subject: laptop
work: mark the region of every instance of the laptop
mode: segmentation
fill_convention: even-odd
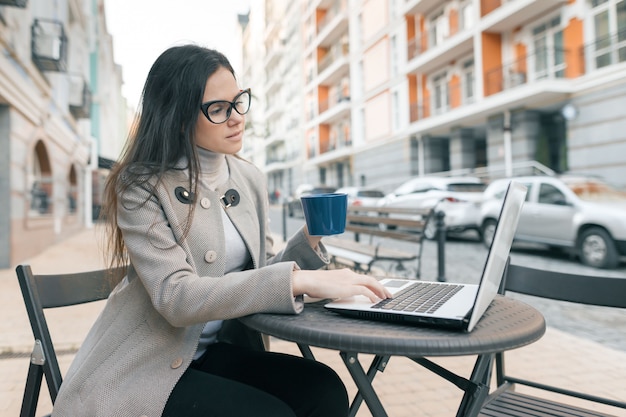
[[[380,281],[393,293],[393,298],[373,303],[365,295],[335,300],[324,305],[326,309],[345,315],[359,318],[453,329],[471,331],[487,309],[497,293],[504,274],[522,206],[525,200],[527,188],[518,182],[511,181],[506,191],[491,247],[490,247],[479,284],[420,281],[397,278],[387,278]]]

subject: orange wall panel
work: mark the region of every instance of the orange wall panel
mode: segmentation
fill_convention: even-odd
[[[449,15],[449,23],[450,35],[453,35],[457,33],[459,29],[459,25],[458,12],[456,9],[451,9]]]
[[[583,50],[584,46],[583,23],[580,19],[572,18],[563,32],[564,34],[564,45],[566,53],[565,59],[566,61],[566,67],[565,74],[566,78],[575,78],[584,74],[585,72],[585,68]]]
[[[502,44],[501,35],[496,33],[486,33],[484,32],[481,34],[482,38],[482,45],[483,51],[482,55],[483,67],[484,95],[487,96],[502,91]]]
[[[480,3],[481,17],[486,15],[501,6],[501,0],[481,0]]]
[[[410,40],[415,38],[416,34],[415,17],[413,15],[409,15],[405,17],[406,22],[407,34],[407,40]]]
[[[451,78],[449,82],[450,100],[450,104],[451,108],[455,108],[461,106],[461,85],[459,77],[455,73]]]
[[[516,72],[521,73],[527,74],[527,60],[526,62],[527,54],[527,49],[526,45],[521,43],[517,43],[514,48],[515,56],[515,64],[514,68]]]
[[[423,74],[421,82],[423,95],[422,93],[422,103],[421,103],[423,110],[423,117],[425,118],[430,117],[430,92],[427,85],[427,78],[425,74],[424,76]]]

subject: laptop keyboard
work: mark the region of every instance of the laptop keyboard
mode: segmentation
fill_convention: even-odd
[[[383,300],[373,306],[373,308],[378,308],[386,310],[426,313],[433,313],[455,294],[460,291],[463,285],[446,285],[424,282],[416,282],[415,284],[394,295],[394,298]]]

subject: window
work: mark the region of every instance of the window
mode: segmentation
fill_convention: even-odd
[[[626,0],[593,0],[591,3],[592,9],[594,34],[595,40],[592,51],[594,63],[596,68],[601,68],[616,63],[626,61]]]
[[[394,76],[398,74],[398,55],[397,36],[393,35],[391,39],[391,75]]]
[[[436,46],[440,44],[448,37],[449,31],[449,26],[447,18],[442,10],[429,19],[429,29],[428,33],[429,37],[429,46],[432,47]]]
[[[433,109],[436,114],[439,114],[447,110],[449,105],[448,90],[447,78],[446,73],[443,73],[434,77],[433,78]]]
[[[474,65],[474,59],[469,60],[464,62],[463,65],[462,88],[463,96],[463,103],[470,103],[474,101],[474,86],[475,82]]]
[[[29,216],[35,216],[46,215],[52,213],[52,195],[53,185],[51,167],[46,147],[42,141],[38,141],[35,147],[34,151],[32,167],[30,175],[30,205]]]
[[[560,190],[554,186],[550,184],[541,184],[539,191],[538,203],[545,204],[563,204],[564,201],[566,201],[564,194]]]
[[[566,64],[564,58],[563,34],[560,17],[556,17],[548,22],[538,26],[533,29],[533,42],[535,54],[535,75],[536,79],[551,78],[555,77],[559,78],[564,77]]]
[[[72,165],[68,177],[68,195],[67,193],[68,201],[68,214],[74,214],[77,212],[78,188],[77,173],[74,165]]]
[[[399,95],[398,91],[394,91],[392,94],[392,106],[393,130],[396,131],[400,128],[400,114]]]
[[[459,8],[459,30],[465,30],[471,28],[474,24],[474,11],[473,2],[470,0],[462,2]]]

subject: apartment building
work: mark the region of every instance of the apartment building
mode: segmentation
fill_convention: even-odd
[[[125,102],[121,94],[121,69],[114,64],[111,38],[106,31],[103,0],[0,0],[0,144],[3,150],[0,154],[0,190],[5,197],[0,203],[0,267],[6,268],[37,253],[91,223],[93,194],[92,182],[100,161],[105,163],[114,157],[108,142],[125,131]]]
[[[620,186],[626,186],[626,122],[619,112],[626,106],[626,0],[304,0],[300,2],[302,45],[288,49],[290,54],[299,49],[302,56],[303,137],[288,137],[286,144],[295,143],[301,152],[300,181],[333,185],[373,185],[388,191],[411,176],[448,172],[467,173],[495,177],[541,171],[571,172],[598,175]],[[275,66],[285,58],[271,58]],[[268,136],[273,135],[274,127],[268,124]],[[281,77],[281,89],[289,81]],[[269,57],[278,49],[268,50]],[[268,123],[275,119],[267,115]]]

